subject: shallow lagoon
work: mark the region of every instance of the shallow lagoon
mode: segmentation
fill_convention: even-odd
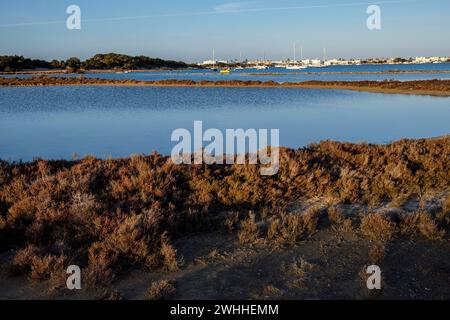
[[[389,95],[346,91],[314,89],[258,88],[175,88],[141,87],[26,87],[20,88],[0,88],[0,158],[10,160],[30,160],[36,157],[56,159],[62,158],[70,159],[73,153],[83,156],[88,154],[100,157],[123,157],[135,153],[149,153],[154,150],[168,155],[174,145],[170,140],[172,131],[178,128],[192,129],[194,120],[202,120],[204,128],[217,128],[223,130],[227,128],[280,128],[280,141],[283,146],[298,148],[317,141],[329,139],[342,141],[384,143],[403,138],[433,137],[450,133],[450,99],[423,96]]]

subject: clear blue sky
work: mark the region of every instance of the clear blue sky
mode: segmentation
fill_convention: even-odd
[[[292,57],[292,42],[304,47],[304,57],[321,57],[323,47],[327,48],[329,57],[372,57],[434,55],[450,55],[450,0],[419,0],[410,2],[357,0],[263,0],[259,1],[179,0],[150,1],[142,0],[113,1],[109,0],[20,0],[10,1],[2,0],[0,4],[0,55],[15,54],[48,59],[54,58],[63,59],[73,56],[85,58],[97,53],[115,52],[136,55],[141,54],[188,61],[197,61],[211,58],[213,47],[216,51],[217,58],[226,59],[238,58],[241,51],[245,58],[260,58],[264,56],[274,59]],[[369,4],[379,4],[382,10],[382,31],[369,31],[366,27],[366,9]],[[66,8],[72,4],[80,5],[82,12],[82,30],[70,31],[65,28]]]

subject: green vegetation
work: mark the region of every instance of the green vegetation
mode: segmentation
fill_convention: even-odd
[[[82,63],[82,67],[86,69],[123,69],[127,70],[144,69],[155,69],[166,68],[173,69],[186,68],[189,66],[183,62],[172,61],[168,61],[156,58],[151,58],[144,56],[138,56],[134,57],[125,55],[111,53],[109,54],[98,54]]]
[[[127,70],[150,69],[162,69],[160,68],[175,69],[186,68],[191,66],[183,62],[175,61],[169,61],[156,58],[152,58],[144,56],[138,56],[134,57],[120,54],[110,53],[108,54],[98,54],[93,57],[83,61],[76,57],[72,57],[64,61],[53,60],[50,62],[42,60],[34,60],[26,58],[22,56],[0,56],[0,72],[14,72],[26,70],[45,69],[53,70],[64,69],[68,69],[73,71],[82,70],[95,70],[93,69],[103,70],[120,69]]]
[[[35,69],[41,68],[44,69],[53,69],[54,67],[51,63],[46,61],[40,60],[34,60],[26,58],[22,56],[0,56],[0,71],[9,72],[18,71],[16,70]]]

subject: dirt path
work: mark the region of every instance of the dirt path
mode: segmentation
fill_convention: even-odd
[[[179,253],[185,258],[185,264],[180,272],[172,273],[147,273],[140,271],[133,271],[125,275],[110,287],[93,290],[85,290],[75,293],[64,290],[52,293],[45,289],[45,284],[30,283],[23,279],[0,277],[0,299],[77,299],[81,298],[96,299],[106,296],[112,292],[118,292],[125,299],[142,299],[150,284],[161,279],[168,279],[174,281],[177,292],[173,299],[309,299],[450,299],[450,271],[449,240],[439,243],[422,240],[413,241],[397,240],[389,245],[386,257],[379,263],[383,277],[383,290],[370,292],[365,286],[365,280],[361,276],[363,268],[369,265],[368,251],[371,245],[369,241],[362,239],[351,233],[343,235],[331,230],[318,232],[310,239],[290,248],[246,247],[235,246],[229,235],[213,233],[185,238],[177,242]],[[302,260],[311,266],[302,271],[298,265]]]

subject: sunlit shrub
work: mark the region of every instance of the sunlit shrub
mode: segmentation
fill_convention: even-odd
[[[386,215],[377,213],[372,213],[367,215],[362,218],[361,223],[360,230],[364,236],[371,240],[378,241],[386,242],[392,239],[396,231],[396,226]]]
[[[440,230],[436,223],[430,214],[422,211],[418,211],[410,214],[405,214],[400,224],[401,233],[408,236],[412,236],[416,234],[420,234],[426,238],[430,240],[439,240],[443,238],[444,234],[444,230]]]
[[[164,300],[168,299],[172,297],[176,294],[176,290],[174,286],[173,282],[166,280],[160,280],[162,281],[155,282],[151,284],[144,296],[145,301],[146,300]]]
[[[176,271],[180,266],[180,260],[172,243],[178,237],[201,231],[222,228],[232,233],[236,231],[240,243],[294,244],[312,235],[321,227],[322,208],[314,208],[305,211],[287,213],[286,206],[295,201],[320,197],[331,198],[341,203],[364,204],[386,203],[438,191],[442,192],[450,188],[450,137],[427,140],[403,140],[387,145],[354,144],[325,141],[298,150],[280,149],[280,170],[277,176],[260,176],[259,167],[250,165],[198,166],[176,166],[169,158],[156,154],[119,159],[100,160],[92,157],[71,161],[52,161],[38,160],[27,163],[10,163],[0,160],[0,251],[12,250],[17,251],[10,262],[15,273],[30,276],[37,279],[53,278],[55,267],[64,261],[80,265],[87,282],[104,284],[115,279],[122,272],[134,267],[155,270]],[[443,235],[438,226],[449,223],[450,200],[448,196],[443,202],[441,212],[436,213],[437,224],[431,216],[417,214],[401,221],[402,233],[420,234],[436,240]],[[361,232],[371,240],[389,241],[396,232],[396,222],[387,215],[370,215],[362,218]],[[352,221],[337,209],[329,208],[328,220],[340,230],[351,230]],[[250,219],[241,213],[250,211],[258,213]],[[231,218],[228,212],[236,212]]]

